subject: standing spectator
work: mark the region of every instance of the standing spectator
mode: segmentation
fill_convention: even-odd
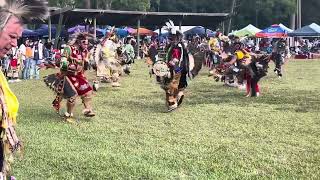
[[[19,49],[16,47],[12,47],[11,50],[10,60],[8,74],[7,72],[7,76],[10,80],[7,82],[14,82],[21,81],[17,78],[19,78],[19,65],[20,67],[19,56],[20,56]]]
[[[157,43],[156,41],[152,41],[149,47],[148,54],[152,62],[151,66],[152,65],[157,61],[158,57],[158,53],[157,48],[158,50]]]
[[[7,77],[7,75],[9,67],[10,60],[10,56],[7,54],[8,55],[4,55],[4,57],[2,59],[2,64],[1,62],[2,70],[2,71],[5,77]]]
[[[43,46],[41,42],[37,41],[34,44],[32,51],[32,54],[33,60],[31,60],[30,78],[31,79],[33,79],[34,78],[38,80],[39,78],[39,72],[40,68],[38,66],[41,62],[39,61],[43,59]]]
[[[42,55],[44,55],[44,59],[47,61],[52,60],[53,56],[52,58],[52,44],[49,40],[49,42],[46,42],[44,45],[44,51],[43,49],[44,54]]]
[[[19,50],[21,61],[21,62],[22,67],[20,67],[24,69],[24,67],[26,59],[26,45],[28,42],[28,40],[26,40],[20,45]],[[24,79],[23,77],[23,73],[22,75],[22,79]]]
[[[31,62],[32,60],[32,52],[31,41],[29,40],[30,41],[26,41],[25,47],[26,46],[25,58],[24,63],[23,61],[24,66],[22,74],[22,78],[25,79],[29,79],[30,77]]]

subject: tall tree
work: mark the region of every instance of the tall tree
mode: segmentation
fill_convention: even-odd
[[[302,4],[302,26],[311,24],[312,23],[316,23],[320,25],[320,15],[319,11],[320,5],[320,1],[318,0],[306,0],[301,2]]]
[[[237,0],[241,2],[239,6],[235,8],[235,15],[233,20],[231,29],[239,29],[249,24],[253,24],[261,28],[269,26],[276,23],[282,23],[286,25],[290,25],[290,17],[296,10],[296,0]],[[199,12],[203,13],[206,12],[210,13],[229,12],[232,0],[210,0],[210,4],[207,0],[129,0],[97,0],[99,9],[129,10],[138,11],[158,11],[181,12]],[[320,6],[320,0],[309,0],[307,1],[302,1],[302,25],[310,24],[312,22],[320,23],[320,15],[317,10]],[[80,8],[84,8],[88,0],[49,0],[49,5],[63,7],[70,6]]]
[[[160,10],[160,0],[150,0],[150,11],[155,11],[156,12]]]
[[[117,0],[119,1],[114,1],[112,4],[112,9],[120,10],[124,10],[141,11],[148,11],[150,8],[150,0]]]
[[[90,9],[91,7],[91,0],[84,0],[85,4],[85,8]]]

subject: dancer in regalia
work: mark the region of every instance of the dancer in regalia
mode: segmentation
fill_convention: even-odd
[[[67,110],[64,115],[67,121],[72,121],[73,114],[76,103],[76,98],[81,97],[84,107],[83,114],[87,117],[91,117],[96,116],[92,109],[92,88],[84,74],[88,63],[88,39],[89,35],[84,33],[75,34],[75,38],[69,42],[67,46],[65,47],[61,58],[60,67],[60,73],[50,75],[45,78],[45,81],[47,85],[54,89],[57,94],[56,98],[53,102],[53,107],[59,112],[61,106],[61,102],[63,98],[67,99]]]
[[[48,13],[47,2],[43,0],[28,0],[23,1],[17,0],[0,0],[0,58],[4,57],[12,47],[17,47],[17,40],[22,36],[23,26],[25,22],[34,19],[38,18],[43,19],[47,17]],[[19,103],[16,97],[9,87],[6,78],[0,70],[0,98],[1,118],[0,129],[1,133],[0,140],[0,179],[6,179],[10,173],[10,163],[14,154],[21,149],[22,144],[16,134],[14,126],[15,126],[19,105]],[[15,177],[11,177],[11,179]]]
[[[282,66],[284,63],[284,59],[289,56],[289,51],[287,43],[285,39],[277,39],[273,45],[272,56],[272,58],[275,63],[275,67],[274,72],[279,76],[277,77],[281,78],[283,74],[282,71]]]
[[[166,104],[169,112],[174,110],[181,104],[184,97],[184,90],[187,86],[187,75],[189,71],[188,53],[182,41],[183,34],[180,31],[176,29],[172,21],[166,23],[168,30],[169,34],[169,38],[171,42],[168,48],[166,58],[167,72],[163,74],[164,78],[162,85],[162,87],[165,91],[166,95]],[[160,62],[155,63],[153,70],[156,75],[163,73],[164,67],[166,67],[164,63]],[[157,68],[161,63],[165,66]]]

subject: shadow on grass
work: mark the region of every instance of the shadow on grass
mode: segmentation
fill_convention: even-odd
[[[114,108],[116,109],[125,108],[131,111],[134,110],[134,112],[142,111],[150,113],[162,113],[166,112],[165,104],[164,100],[163,103],[159,102],[151,101],[149,102],[141,101],[141,99],[150,98],[148,99],[156,98],[151,96],[145,95],[142,96],[137,96],[133,98],[119,102],[105,101],[104,100],[103,104]]]

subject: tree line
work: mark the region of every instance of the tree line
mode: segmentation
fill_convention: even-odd
[[[233,1],[233,0],[49,0],[49,5],[52,6],[62,7],[71,6],[77,8],[88,8],[105,9],[120,10],[143,11],[178,12],[212,13],[230,13]],[[282,23],[290,27],[292,18],[296,12],[296,0],[235,0],[232,16],[232,20],[231,29],[239,29],[249,24],[252,24],[260,28],[264,28],[273,24],[277,24]],[[302,1],[302,25],[307,25],[313,22],[320,24],[320,13],[317,12],[320,7],[320,0],[308,0],[306,1]]]

